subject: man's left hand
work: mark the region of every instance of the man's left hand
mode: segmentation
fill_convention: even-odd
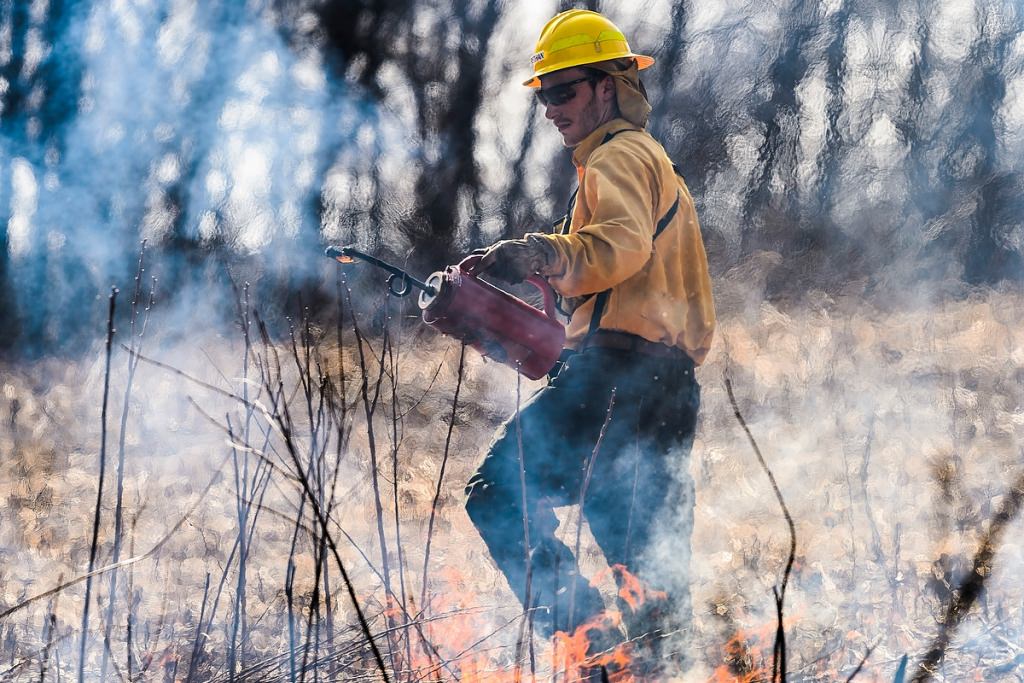
[[[496,243],[486,250],[483,257],[474,269],[474,273],[486,272],[496,278],[512,284],[521,282],[531,275],[544,274],[544,270],[553,262],[555,254],[554,250],[541,238],[527,235],[524,239],[512,240],[504,240]]]

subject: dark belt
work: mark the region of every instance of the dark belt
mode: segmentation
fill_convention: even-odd
[[[636,335],[620,331],[600,329],[587,336],[579,347],[580,351],[590,348],[602,348],[629,351],[653,357],[687,361],[692,367],[693,362],[691,357],[683,350],[677,347],[671,347],[658,342],[653,342]]]

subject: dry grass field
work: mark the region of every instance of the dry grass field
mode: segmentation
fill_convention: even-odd
[[[424,330],[366,342],[362,362],[350,325],[339,350],[334,330],[296,330],[294,348],[285,333],[265,347],[253,320],[248,348],[239,332],[170,339],[155,316],[141,341],[143,360],[129,383],[128,330],[117,335],[111,365],[103,495],[94,566],[112,563],[118,516],[123,540],[110,619],[110,571],[94,577],[84,673],[85,680],[300,680],[338,680],[381,680],[336,562],[339,558],[393,680],[578,680],[575,667],[563,665],[568,641],[520,648],[520,611],[463,510],[463,485],[477,465],[494,429],[537,385],[468,351],[460,378],[458,345]],[[728,400],[726,378],[788,506],[796,528],[796,554],[785,603],[789,681],[845,680],[871,649],[858,681],[890,681],[905,653],[913,665],[927,650],[992,518],[1024,467],[1019,441],[1024,425],[1024,298],[1019,293],[988,291],[934,305],[887,309],[812,293],[797,307],[733,297],[727,279],[718,290],[722,317],[713,353],[697,373],[703,389],[702,419],[688,468],[697,490],[691,557],[672,549],[679,536],[668,521],[655,559],[662,575],[691,584],[693,627],[677,638],[677,670],[656,680],[769,680],[776,615],[772,594],[786,563],[790,537],[779,505]],[[32,597],[87,573],[97,501],[105,359],[100,347],[80,362],[46,360],[5,368],[0,376],[0,612],[18,607],[0,620],[0,680],[73,680],[79,670],[85,581],[32,601]],[[937,680],[1016,681],[1024,677],[1021,522],[1013,521],[985,568],[985,589],[955,634]],[[584,572],[609,581],[596,548],[584,547]],[[116,494],[123,416],[124,464],[121,515]],[[456,385],[460,396],[445,458]],[[641,680],[625,667],[612,680]],[[563,529],[575,528],[575,513],[566,509]],[[296,475],[300,466],[311,489],[306,496]],[[430,565],[423,569],[428,534],[431,538]],[[321,534],[323,520],[338,557]]]

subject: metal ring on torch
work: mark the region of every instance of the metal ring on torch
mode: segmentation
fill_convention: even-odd
[[[397,273],[390,275],[387,281],[388,288],[391,294],[397,297],[403,297],[409,294],[413,287],[408,276],[404,273],[400,275]],[[402,285],[402,289],[396,289],[395,286],[396,281]]]

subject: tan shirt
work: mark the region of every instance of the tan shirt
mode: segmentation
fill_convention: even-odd
[[[564,298],[580,297],[611,289],[599,328],[626,331],[652,341],[684,349],[699,365],[708,353],[716,323],[707,260],[692,198],[661,145],[642,129],[622,119],[616,119],[596,129],[575,148],[573,156],[580,182],[568,233],[539,235],[554,247],[558,261],[544,272],[553,288]],[[597,297],[592,295],[573,312],[568,325],[566,346],[575,349],[586,335]],[[674,217],[655,241],[656,223],[668,213],[678,197],[679,203]],[[601,144],[607,134],[622,131],[606,143]]]

